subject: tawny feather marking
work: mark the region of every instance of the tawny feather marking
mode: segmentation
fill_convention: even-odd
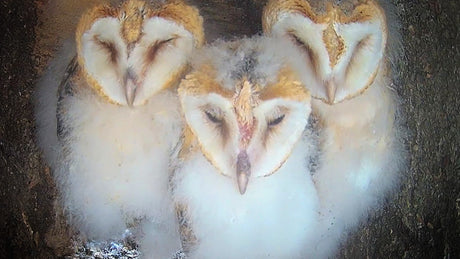
[[[142,28],[144,21],[144,16],[145,2],[141,1],[134,0],[130,1],[125,1],[121,9],[125,10],[122,21],[122,27],[121,32],[128,45],[137,42],[141,36],[142,32]]]
[[[168,40],[157,41],[150,45],[149,50],[148,50],[144,64],[145,66],[149,66],[152,65],[156,58],[158,53],[160,52],[162,48],[166,47],[167,45],[168,44],[174,41],[177,36],[167,39]]]
[[[179,24],[189,31],[194,35],[196,48],[202,46],[204,42],[203,19],[199,14],[198,10],[194,7],[187,5],[181,1],[175,1],[168,4],[162,6],[152,11],[148,14],[149,18],[155,16],[169,20]]]
[[[94,41],[98,43],[104,49],[109,52],[110,56],[110,61],[115,64],[118,60],[118,57],[119,53],[117,48],[113,42],[101,40],[98,36],[94,36]]]
[[[280,69],[276,83],[266,86],[260,90],[259,96],[260,100],[267,100],[277,98],[284,98],[288,100],[299,101],[304,101],[310,99],[310,94],[309,92],[300,81],[298,81],[296,74],[290,69],[286,68]]]
[[[238,125],[240,132],[241,136],[240,145],[244,150],[251,139],[255,125],[253,113],[253,108],[257,106],[259,102],[256,88],[258,88],[245,79],[243,79],[242,83],[237,88],[236,92],[233,98],[233,105],[235,113],[237,117]]]

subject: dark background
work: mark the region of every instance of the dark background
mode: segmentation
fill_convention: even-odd
[[[405,58],[398,70],[401,81],[399,91],[410,134],[408,145],[410,161],[408,170],[402,173],[402,179],[399,189],[386,199],[385,205],[365,219],[357,230],[350,234],[339,253],[340,258],[460,258],[460,248],[460,65],[460,0],[394,0],[401,20]],[[31,99],[35,83],[59,39],[56,35],[65,33],[56,29],[47,18],[54,14],[48,9],[49,0],[2,0],[0,6],[0,227],[0,258],[54,258],[69,253],[71,231],[66,225],[56,199],[56,190],[50,173],[41,159],[40,154],[34,142],[34,120]],[[265,0],[210,0],[197,2],[208,21],[206,29],[209,33],[223,27],[231,35],[251,34],[260,30],[260,11]],[[211,38],[223,35],[216,33]],[[45,33],[43,28],[52,32]]]

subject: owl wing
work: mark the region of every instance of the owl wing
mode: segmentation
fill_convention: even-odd
[[[177,219],[179,223],[179,228],[182,247],[182,252],[187,253],[189,253],[191,248],[196,245],[197,241],[197,239],[193,232],[192,226],[191,226],[189,218],[187,215],[187,206],[182,204],[176,204],[175,208],[176,216]]]
[[[43,151],[44,157],[48,165],[53,166],[57,161],[60,151],[60,145],[57,132],[57,119],[58,101],[60,94],[60,87],[63,81],[64,76],[68,70],[68,66],[75,55],[75,44],[73,40],[66,40],[63,44],[44,72],[41,76],[37,83],[33,98],[34,106],[34,112],[37,134],[37,144]]]
[[[59,85],[58,92],[58,98],[56,111],[57,131],[58,140],[61,141],[67,136],[71,129],[65,127],[63,121],[62,116],[66,111],[64,103],[66,98],[73,96],[75,91],[74,86],[72,82],[72,76],[76,73],[78,68],[78,64],[76,56],[75,56],[68,65],[65,71],[64,77]]]

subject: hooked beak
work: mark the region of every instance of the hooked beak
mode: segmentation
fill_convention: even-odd
[[[127,102],[127,103],[131,108],[133,105],[136,93],[137,87],[138,89],[137,81],[137,77],[130,67],[126,72],[125,77],[124,83],[125,89],[125,94]]]
[[[250,163],[249,158],[245,150],[243,150],[238,154],[237,161],[237,182],[240,193],[242,196],[246,191],[249,179],[251,173],[250,168],[251,167]]]
[[[326,92],[329,104],[333,104],[334,102],[336,92],[337,88],[333,79],[331,79],[326,82]]]

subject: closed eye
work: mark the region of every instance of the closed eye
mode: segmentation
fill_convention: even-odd
[[[205,111],[205,113],[208,119],[212,122],[218,124],[220,124],[224,121],[220,118],[219,118],[214,114],[208,111]]]
[[[118,51],[114,43],[110,41],[101,40],[99,37],[95,36],[94,38],[95,42],[101,46],[104,49],[109,52],[110,56],[110,59],[112,63],[116,63],[118,59]]]
[[[262,143],[266,147],[270,140],[276,137],[281,129],[281,128],[277,126],[279,125],[283,122],[286,113],[280,111],[281,109],[275,113],[267,118],[267,126],[265,131],[264,132]]]
[[[285,114],[282,114],[282,115],[272,120],[268,121],[268,125],[269,127],[273,127],[281,123],[285,117]]]
[[[209,122],[210,120],[210,125],[221,138],[223,146],[225,146],[228,141],[229,132],[228,127],[225,122],[223,115],[220,109],[212,108],[208,108],[204,110],[203,110]]]
[[[159,41],[157,41],[150,46],[147,53],[146,58],[146,64],[152,64],[160,50],[168,44],[175,40],[178,37],[172,37],[170,38],[165,40]]]
[[[304,46],[306,45],[298,36],[297,37],[293,31],[289,32],[288,34],[291,38],[294,43],[299,46]]]
[[[292,39],[293,43],[299,47],[308,57],[308,59],[311,63],[312,67],[314,73],[317,74],[318,66],[317,62],[318,59],[316,54],[309,45],[297,36],[294,31],[290,31],[288,34],[288,36]]]
[[[355,67],[360,66],[359,61],[359,54],[364,50],[367,48],[371,48],[373,47],[371,43],[372,38],[371,35],[369,35],[360,40],[354,49],[350,60],[348,65],[347,65],[345,74],[347,75],[351,73],[349,72]]]

